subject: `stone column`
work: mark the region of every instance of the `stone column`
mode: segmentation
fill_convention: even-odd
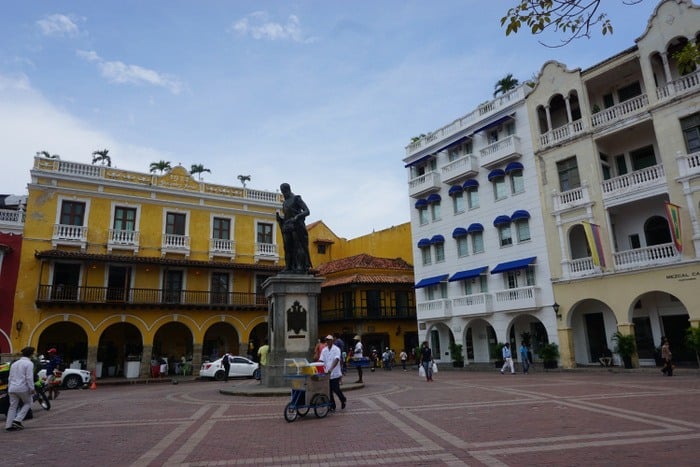
[[[572,111],[571,112],[570,96],[568,95],[563,99],[565,99],[565,103],[567,116],[567,123],[571,123],[573,122]]]
[[[559,327],[557,331],[559,342],[560,358],[561,366],[564,368],[576,368],[575,358],[573,329],[570,327]]]
[[[302,274],[282,273],[268,279],[263,285],[263,290],[268,301],[268,340],[270,347],[267,366],[263,371],[263,385],[270,387],[286,387],[289,383],[284,379],[285,369],[285,359],[294,358],[307,359],[312,355],[314,346],[318,335],[318,318],[319,314],[321,285],[323,278]]]
[[[143,347],[141,361],[141,365],[139,373],[139,378],[144,379],[149,378],[151,375],[152,346],[152,345],[145,345],[144,343]]]
[[[199,372],[201,367],[202,361],[202,355],[203,343],[193,343],[193,347],[192,360],[191,364],[192,366],[192,375],[199,376]]]
[[[86,363],[88,371],[96,371],[97,356],[98,350],[98,346],[88,346],[87,360]],[[102,376],[95,373],[95,378]]]
[[[545,106],[546,120],[547,124],[548,132],[551,132],[552,130],[552,123],[550,111],[550,106],[548,105]]]

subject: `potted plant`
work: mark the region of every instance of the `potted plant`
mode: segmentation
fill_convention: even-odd
[[[505,344],[500,342],[496,343],[493,343],[489,345],[490,357],[491,359],[495,359],[494,364],[495,362],[495,367],[500,369],[504,363],[502,355],[502,349]]]
[[[452,342],[449,347],[453,363],[453,367],[458,368],[464,368],[464,357],[462,353],[463,345]]]
[[[552,369],[557,368],[558,364],[558,359],[560,355],[557,343],[548,343],[542,345],[539,350],[539,357],[543,360],[543,364],[545,369]]]
[[[625,368],[633,368],[632,361],[632,357],[636,352],[636,340],[634,334],[624,335],[618,330],[612,337],[613,342],[615,343],[614,352],[621,356]]]

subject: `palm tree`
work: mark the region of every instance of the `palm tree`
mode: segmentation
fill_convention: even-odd
[[[495,97],[500,94],[505,94],[519,85],[519,81],[513,77],[513,75],[509,73],[503,78],[496,82],[495,86],[495,90],[492,97]]]
[[[152,162],[150,165],[150,172],[153,173],[159,170],[162,175],[164,172],[168,172],[172,169],[171,165],[169,161],[160,160],[159,162]]]
[[[43,150],[45,151],[37,151],[36,153],[36,157],[38,157],[42,156],[49,159],[59,159],[60,161],[60,156],[57,154],[52,155],[47,151]]]
[[[198,174],[198,178],[201,182],[201,174],[205,172],[211,173],[210,169],[206,168],[201,164],[192,164],[191,166],[190,173],[191,175]]]
[[[93,156],[92,163],[93,165],[98,162],[101,162],[102,165],[106,165],[111,168],[111,157],[108,155],[109,151],[108,149],[104,149],[100,150],[93,151],[92,156]]]

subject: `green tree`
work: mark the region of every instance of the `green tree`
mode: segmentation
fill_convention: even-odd
[[[514,78],[512,74],[509,74],[504,77],[496,82],[494,86],[494,91],[493,96],[495,97],[500,94],[505,94],[519,85],[519,81],[515,78]]]
[[[567,45],[572,41],[584,37],[590,38],[593,29],[599,27],[602,35],[613,34],[613,27],[606,13],[599,11],[603,0],[516,0],[516,5],[508,10],[505,16],[501,18],[501,27],[505,26],[506,37],[512,33],[518,33],[523,26],[527,26],[534,36],[550,30],[563,34],[560,44],[550,45],[539,42],[549,47],[559,47]],[[644,0],[620,0],[625,6],[640,4]]]
[[[99,162],[103,165],[108,165],[106,166],[111,167],[111,157],[108,155],[109,151],[108,149],[99,150],[93,151],[92,156],[93,156],[92,161],[93,165]]]
[[[681,75],[685,75],[691,73],[697,69],[698,65],[700,65],[700,49],[696,43],[689,42],[680,50],[673,54],[673,58],[677,60],[678,70]]]
[[[150,172],[154,174],[158,170],[162,175],[164,172],[168,172],[172,169],[171,165],[172,164],[168,161],[161,160],[157,162],[152,162],[150,165]]]
[[[190,174],[193,175],[198,174],[198,178],[201,182],[202,173],[207,172],[207,173],[211,173],[210,169],[206,168],[201,164],[193,164],[191,165]]]

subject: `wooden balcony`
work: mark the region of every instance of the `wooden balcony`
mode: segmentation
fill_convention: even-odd
[[[319,322],[336,322],[346,320],[350,321],[357,320],[416,320],[416,310],[412,307],[399,308],[393,307],[382,307],[375,309],[370,309],[366,307],[350,307],[346,309],[337,309],[321,310],[319,317]]]

